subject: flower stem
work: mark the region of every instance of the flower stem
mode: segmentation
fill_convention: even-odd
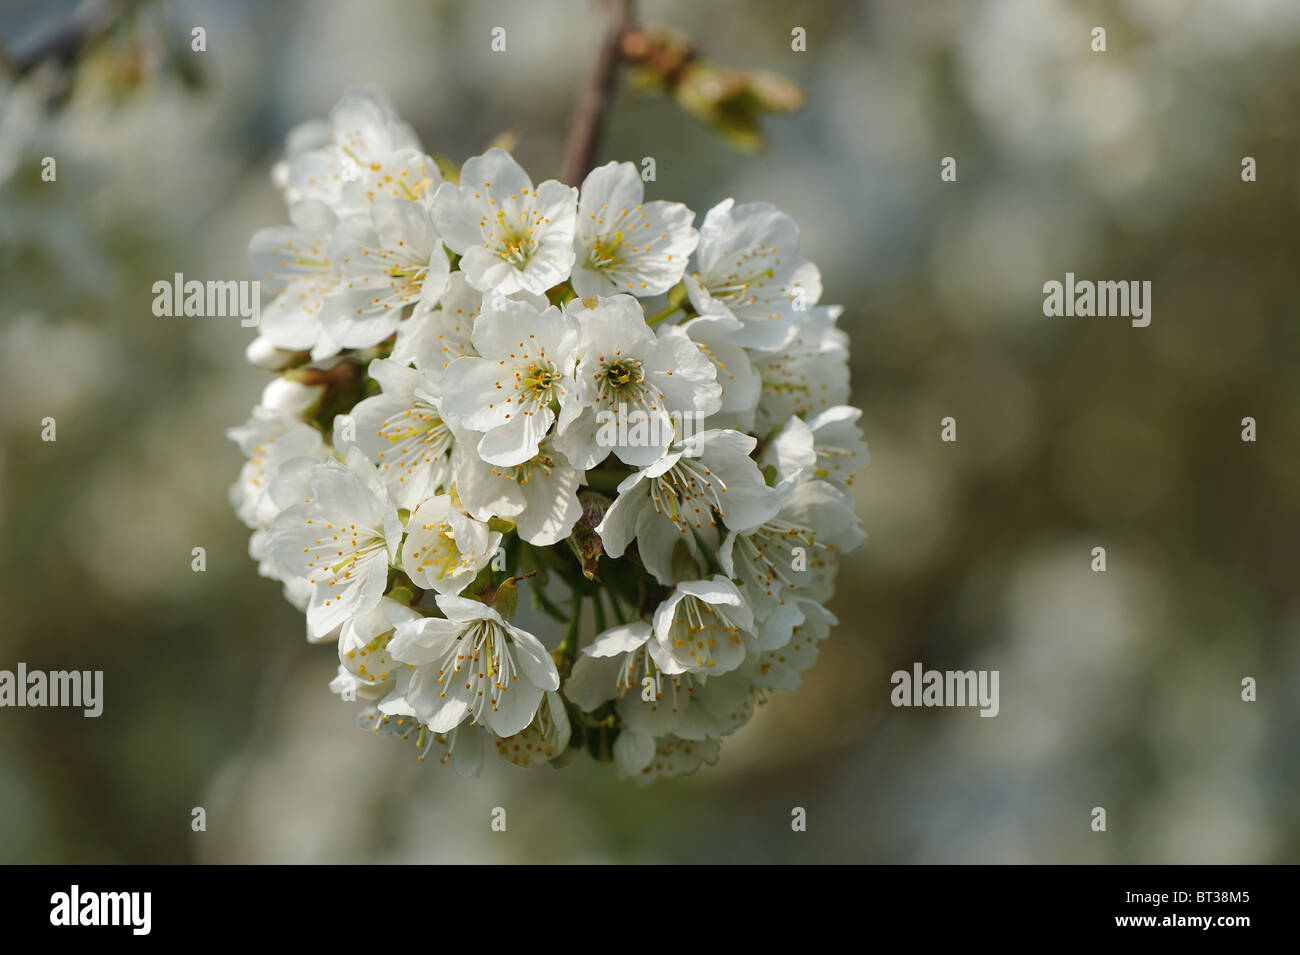
[[[627,621],[617,597],[613,591],[608,591],[607,594],[614,616],[620,625],[625,625]]]
[[[539,586],[531,588],[531,591],[535,604],[540,610],[558,621],[563,622],[567,619],[565,613],[548,598],[545,595],[542,587]]]
[[[587,472],[584,482],[586,486],[598,491],[615,492],[618,486],[631,472],[622,471],[595,470]]]
[[[682,310],[681,304],[668,305],[669,306],[652,316],[646,319],[647,324],[652,327],[669,317]]]
[[[565,150],[560,180],[577,187],[594,166],[603,115],[613,88],[616,69],[620,59],[620,43],[623,35],[634,26],[633,0],[607,0],[610,16],[593,72],[576,105]]]
[[[570,622],[564,640],[559,649],[560,653],[572,660],[576,654],[583,599],[583,595],[575,590],[573,597]]]

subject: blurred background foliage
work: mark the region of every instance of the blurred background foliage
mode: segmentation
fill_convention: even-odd
[[[719,199],[769,200],[795,217],[853,342],[854,396],[874,459],[854,487],[870,541],[844,567],[834,608],[841,621],[797,696],[772,696],[711,769],[639,790],[582,758],[560,773],[489,764],[476,782],[354,728],[354,709],[327,692],[334,653],[305,643],[302,618],[256,570],[224,494],[242,462],[222,430],[244,420],[267,376],[243,363],[249,333],[236,320],[153,317],[151,283],[172,277],[246,279],[246,241],[257,228],[286,221],[268,173],[292,124],[324,115],[348,85],[383,87],[431,150],[464,160],[506,129],[519,132],[518,157],[539,180],[558,170],[570,108],[603,29],[597,5],[573,0],[241,2],[150,2],[75,69],[0,76],[0,667],[104,669],[105,710],[97,721],[68,710],[0,710],[0,862],[326,861],[1295,862],[1300,855],[1300,547],[1300,407],[1296,261],[1300,246],[1300,6],[1290,0],[817,2],[642,0],[640,20],[681,31],[717,62],[781,72],[806,91],[803,109],[765,120],[766,152],[741,154],[665,98],[643,96],[623,77],[598,159],[658,160],[648,196],[686,201],[702,215]],[[1001,670],[1001,714],[891,708],[889,674],[912,665]],[[1041,285],[1065,275],[1153,281],[1153,322],[1043,318]],[[72,11],[72,2],[0,2],[0,35],[9,54]],[[943,416],[957,417],[958,442],[938,441]],[[1108,572],[1090,572],[1091,547],[1107,547]],[[508,832],[489,831],[491,807],[508,809]],[[1108,809],[1108,832],[1089,831],[1091,807]],[[790,832],[791,807],[808,809],[808,832]],[[957,158],[958,182],[940,182],[941,157]],[[1240,701],[1242,677],[1259,680],[1259,702]],[[1091,27],[1108,29],[1108,52],[1090,51]],[[1241,157],[1257,158],[1258,183],[1241,182]],[[1258,443],[1239,440],[1245,415],[1258,419]],[[490,52],[492,27],[507,27],[507,52]],[[191,547],[207,548],[207,573],[191,572]],[[57,443],[40,441],[42,417],[58,419]],[[206,28],[207,52],[188,51],[193,26]],[[40,181],[42,156],[57,158],[57,182]],[[807,53],[790,51],[792,27],[807,29]],[[190,831],[194,806],[207,809],[207,832]]]

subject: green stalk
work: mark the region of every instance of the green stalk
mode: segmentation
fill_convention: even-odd
[[[653,327],[667,318],[682,310],[681,304],[671,304],[653,316],[648,317],[646,320],[647,325]]]
[[[583,598],[576,590],[573,595],[573,599],[570,622],[563,642],[558,651],[572,660],[576,655],[581,613]]]
[[[616,492],[618,486],[631,472],[623,471],[595,470],[587,472],[584,482],[586,486],[598,491],[607,492]]]
[[[611,589],[607,594],[614,616],[620,625],[625,625],[627,621],[619,602],[614,592]]]
[[[557,621],[564,622],[567,618],[563,610],[557,606],[546,596],[540,586],[535,586],[529,589],[536,607]]]

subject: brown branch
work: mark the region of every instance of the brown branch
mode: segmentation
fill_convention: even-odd
[[[3,58],[4,65],[15,78],[21,78],[45,62],[53,60],[61,67],[66,67],[106,35],[137,0],[84,0],[66,20],[25,43]]]
[[[609,20],[598,54],[594,70],[576,105],[566,145],[560,180],[577,187],[594,165],[604,113],[613,89],[616,70],[620,57],[620,43],[623,35],[634,26],[633,0],[606,0],[609,10]]]

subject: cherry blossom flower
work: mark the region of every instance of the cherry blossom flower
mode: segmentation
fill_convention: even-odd
[[[397,624],[421,619],[421,614],[396,600],[385,596],[373,610],[355,617],[342,626],[338,640],[339,670],[329,689],[347,699],[381,703],[388,698],[394,700],[402,698],[412,670],[408,665],[396,661],[388,651]]]
[[[711,579],[681,582],[654,612],[654,635],[662,652],[667,655],[663,668],[666,673],[700,671],[710,677],[737,668],[745,656],[743,633],[753,630],[754,614],[743,595],[731,581],[720,575]]]
[[[368,373],[381,387],[381,393],[358,403],[348,416],[335,419],[335,445],[343,449],[354,443],[374,462],[396,505],[411,511],[437,491],[449,490],[453,472],[451,458],[455,437],[439,411],[439,386],[422,373],[389,360],[377,359],[369,367]],[[341,434],[350,420],[356,438],[350,442]]]
[[[833,592],[838,556],[857,548],[865,538],[848,496],[840,489],[824,481],[789,481],[776,489],[783,501],[776,515],[754,527],[731,529],[718,548],[717,561],[728,576],[738,581],[761,624],[768,645],[779,645],[797,621],[792,608],[786,605],[786,597],[805,597],[819,602],[828,599]]]
[[[477,444],[477,432],[465,432],[458,438],[460,450],[455,456],[456,485],[461,502],[469,514],[482,521],[495,517],[512,518],[520,538],[536,546],[550,546],[567,537],[583,511],[576,495],[584,477],[552,445],[549,439],[544,440],[533,457],[517,465],[505,466],[490,464],[465,448]]]
[[[465,162],[459,185],[443,183],[432,200],[433,220],[448,247],[462,256],[460,266],[470,285],[481,292],[495,287],[505,295],[520,290],[541,294],[567,277],[573,265],[577,190],[550,179],[537,187],[510,154],[498,147]]]
[[[763,383],[755,414],[756,427],[765,432],[796,414],[806,420],[828,408],[844,404],[849,395],[848,337],[834,325],[840,307],[820,307],[807,312],[794,327],[792,338],[777,350],[765,353],[751,352],[752,365]]]
[[[634,779],[638,785],[646,785],[658,779],[693,774],[703,765],[715,765],[719,757],[720,741],[716,739],[684,740],[674,736],[666,736],[654,741],[654,748],[644,766],[634,774],[619,770],[620,777]]]
[[[676,436],[676,421],[700,421],[717,410],[722,399],[714,367],[680,328],[670,327],[658,334],[646,324],[640,305],[629,295],[576,301],[565,309],[580,325],[576,374],[578,399],[562,410],[557,427],[557,446],[579,469],[591,469],[612,452],[625,463],[641,468],[653,463],[663,455]]]
[[[306,199],[322,201],[341,216],[362,212],[369,203],[384,196],[429,202],[442,180],[436,165],[423,153],[417,136],[408,124],[401,120],[385,97],[374,90],[349,90],[331,112],[329,122],[310,122],[295,128],[287,138],[285,163],[278,173],[289,204]]]
[[[541,442],[557,417],[551,403],[558,405],[561,416],[579,400],[571,375],[578,338],[577,324],[554,306],[540,312],[527,302],[505,300],[497,310],[486,306],[473,325],[472,342],[479,357],[462,357],[451,363],[444,373],[443,415],[457,427],[483,433],[477,444],[477,454],[488,463],[505,466],[521,465],[536,456]]]
[[[387,650],[394,659],[414,666],[404,699],[432,733],[447,733],[465,722],[490,729],[497,737],[510,737],[524,730],[532,721],[546,691],[559,690],[559,677],[554,663],[537,637],[508,623],[496,611],[482,603],[441,593],[436,600],[446,619],[429,617],[399,624]]]
[[[417,303],[410,318],[399,323],[396,340],[391,358],[398,363],[414,366],[435,382],[440,382],[445,369],[458,357],[478,355],[471,342],[471,334],[482,305],[483,294],[468,285],[461,271],[450,273],[447,289],[435,304]]]
[[[349,454],[346,465],[330,460],[311,468],[309,479],[311,496],[279,513],[272,524],[268,545],[271,558],[287,575],[306,579],[313,588],[307,612],[309,631],[315,637],[323,636],[353,617],[374,609],[383,595],[390,563],[396,558],[402,530],[396,510],[373,465],[356,448]]]
[[[755,405],[761,392],[762,383],[758,373],[754,370],[747,350],[734,340],[734,334],[741,326],[738,320],[726,314],[702,315],[684,323],[680,326],[714,366],[716,380],[721,390],[721,396],[719,408],[709,423],[715,427],[735,426],[737,430],[748,431],[753,427]]]
[[[324,460],[325,452],[324,441],[319,431],[284,411],[276,411],[260,405],[254,408],[247,423],[240,427],[228,429],[227,436],[238,444],[248,459],[230,490],[230,501],[240,519],[250,529],[266,531],[279,511],[271,496],[271,486],[285,462],[302,457]]]
[[[675,581],[671,553],[680,540],[694,556],[698,551],[697,533],[704,544],[716,549],[720,538],[719,523],[740,527],[756,526],[775,513],[781,501],[767,485],[750,455],[757,441],[751,436],[728,430],[710,430],[675,444],[659,461],[630,475],[618,486],[618,495],[597,528],[606,554],[619,558],[635,538],[642,561],[659,582],[670,586]]]
[[[820,273],[812,263],[798,256],[799,230],[793,220],[768,203],[760,202],[737,205],[729,198],[709,210],[700,229],[700,241],[695,254],[697,270],[687,275],[687,292],[698,314],[724,313],[738,319],[743,327],[736,333],[737,341],[749,347],[771,349],[785,344],[798,317],[817,303],[822,290]]]
[[[623,728],[614,746],[615,763],[629,776],[648,763],[654,751],[654,740],[675,731],[687,717],[695,681],[690,674],[673,672],[678,668],[670,655],[654,637],[654,629],[643,620],[604,631],[579,656],[564,686],[565,695],[581,709],[590,711],[607,701],[614,699]]]
[[[643,202],[644,184],[634,164],[611,162],[589,172],[580,189],[575,239],[576,262],[570,282],[578,296],[609,295],[622,292],[636,296],[652,296],[666,292],[680,281],[690,256],[698,242],[698,234],[691,226],[695,214],[683,204],[663,201]]]
[[[340,346],[325,332],[324,311],[326,301],[339,289],[342,279],[330,258],[329,241],[338,226],[338,218],[331,208],[319,200],[305,200],[293,204],[288,211],[293,225],[262,229],[253,236],[249,248],[250,271],[268,288],[279,293],[261,314],[259,339],[276,349],[289,352],[308,351],[317,360],[337,354]]]
[[[478,775],[490,750],[514,766],[562,765],[581,748],[639,785],[716,763],[722,740],[745,724],[770,693],[796,691],[836,620],[828,609],[841,557],[865,539],[846,489],[869,455],[849,392],[848,335],[836,326],[841,307],[820,305],[821,275],[798,251],[799,229],[769,203],[718,202],[695,230],[695,213],[681,203],[646,199],[636,165],[613,161],[588,173],[580,191],[552,180],[537,185],[506,150],[493,147],[446,180],[384,97],[361,90],[346,93],[327,120],[295,128],[273,176],[288,204],[288,224],[260,230],[249,244],[250,269],[272,294],[246,357],[276,375],[246,423],[227,432],[246,458],[229,495],[261,574],[281,582],[287,600],[304,612],[309,642],[337,641],[338,667],[329,689],[358,708],[358,723],[376,735],[411,741],[421,761],[432,755],[465,777]],[[557,617],[565,635],[515,623]],[[589,610],[599,632],[586,642]],[[530,589],[535,616],[519,606]]]
[[[447,288],[451,267],[427,210],[420,204],[393,199],[380,199],[371,206],[367,215],[354,216],[342,221],[329,240],[330,257],[340,272],[341,281],[324,305],[323,325],[330,338],[346,348],[361,348],[379,343],[397,330],[404,306],[418,304],[432,306]]]
[[[489,530],[486,524],[475,520],[455,506],[448,495],[435,495],[428,498],[411,512],[406,537],[401,550],[402,567],[416,585],[445,594],[457,594],[490,562],[501,539],[499,532]]]
[[[854,474],[869,463],[869,450],[856,423],[861,415],[861,410],[845,405],[828,407],[806,422],[794,416],[772,436],[763,451],[760,462],[773,467],[782,480],[797,479],[806,473],[808,477],[824,480],[846,489],[852,482]]]
[[[533,719],[524,729],[513,735],[503,738],[496,738],[493,743],[498,754],[503,760],[518,766],[542,765],[562,755],[568,746],[571,735],[571,725],[560,695],[553,691],[546,691]]]

